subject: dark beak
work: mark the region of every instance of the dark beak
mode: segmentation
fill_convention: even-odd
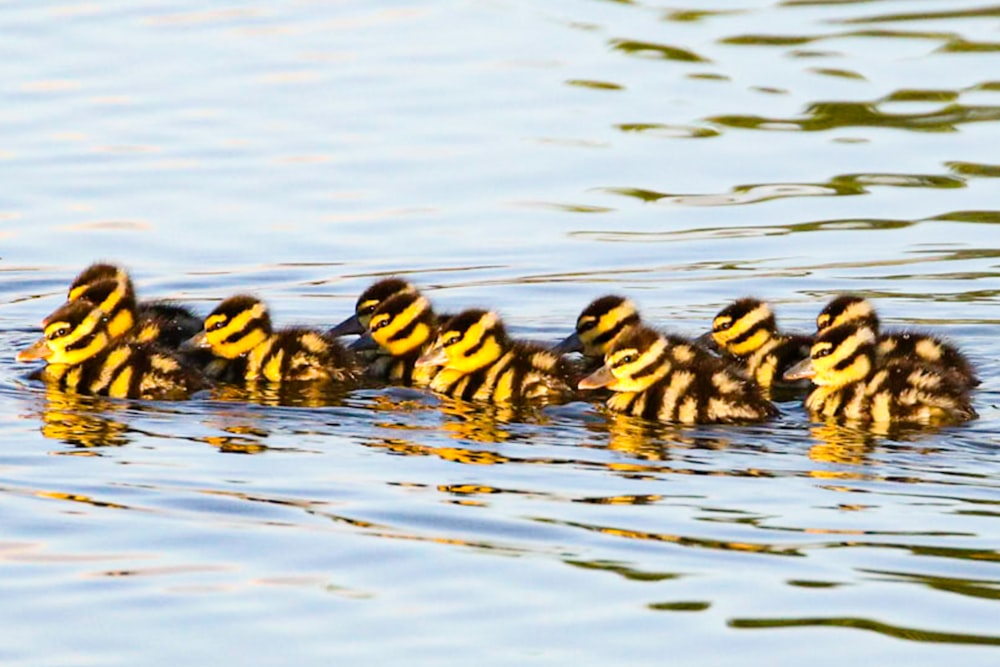
[[[356,313],[329,330],[326,335],[333,337],[337,337],[349,335],[357,335],[364,334],[365,330]]]
[[[695,343],[703,348],[716,353],[720,353],[720,349],[713,336],[711,331],[709,331],[695,339]]]
[[[370,332],[365,332],[358,338],[348,346],[348,349],[358,352],[362,351],[379,349],[379,346],[372,336]]]
[[[211,346],[207,339],[205,331],[202,331],[181,343],[178,349],[184,352],[189,352],[204,349],[210,349]]]
[[[583,346],[578,334],[574,332],[552,348],[552,351],[558,354],[566,354],[583,351]]]

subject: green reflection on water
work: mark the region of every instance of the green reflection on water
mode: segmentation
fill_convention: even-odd
[[[951,104],[933,112],[906,114],[890,114],[879,111],[876,104],[859,102],[818,102],[807,107],[804,118],[772,118],[748,115],[722,115],[710,117],[705,120],[725,126],[744,129],[773,130],[823,131],[847,127],[880,127],[904,129],[926,132],[954,132],[959,124],[1000,120],[1000,106],[974,106]]]
[[[627,566],[615,561],[597,560],[592,561],[576,560],[567,560],[565,562],[569,565],[583,569],[611,572],[629,580],[636,581],[655,582],[675,579],[685,576],[679,573],[653,572],[645,572]]]
[[[958,644],[1000,645],[1000,637],[995,636],[942,632],[898,626],[858,617],[839,617],[821,618],[751,619],[732,619],[727,622],[728,627],[740,629],[763,629],[788,628],[809,626],[814,627],[838,627],[868,630],[892,637],[911,641]]]
[[[626,39],[613,39],[609,42],[613,49],[627,54],[673,61],[707,63],[712,61],[689,50],[664,44]]]
[[[711,607],[711,603],[702,601],[682,601],[680,602],[673,602],[651,603],[647,605],[649,609],[656,611],[695,612],[704,611]]]

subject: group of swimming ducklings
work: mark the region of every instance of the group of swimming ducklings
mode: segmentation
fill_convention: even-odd
[[[184,307],[164,302],[137,302],[131,278],[122,267],[102,263],[89,266],[71,284],[66,302],[43,320],[44,337],[17,354],[18,361],[46,360],[34,376],[67,391],[123,398],[181,399],[218,383],[348,382],[364,377],[428,389],[458,399],[504,404],[561,402],[574,398],[576,390],[611,390],[605,404],[610,410],[663,422],[689,424],[755,422],[772,418],[778,412],[771,400],[773,391],[812,381],[804,405],[815,420],[838,419],[859,423],[949,424],[976,418],[969,393],[979,382],[971,365],[956,347],[928,333],[881,331],[875,310],[867,300],[853,295],[835,298],[817,315],[815,335],[781,334],[768,304],[749,297],[736,301],[715,315],[710,332],[695,341],[644,326],[633,302],[621,296],[598,297],[579,314],[574,332],[553,348],[511,339],[496,313],[472,308],[451,316],[437,315],[415,286],[398,278],[379,279],[359,296],[353,315],[326,332],[302,328],[274,329],[265,303],[251,295],[227,297],[203,320]],[[347,335],[361,336],[347,348],[338,339]],[[579,351],[580,361],[565,356]]]

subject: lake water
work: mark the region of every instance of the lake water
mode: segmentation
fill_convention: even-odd
[[[718,0],[710,4],[577,0],[416,3],[354,0],[264,3],[96,1],[0,3],[0,336],[6,353],[0,361],[0,664],[19,665],[331,664],[666,664],[1000,664],[1000,204],[1000,9],[974,0]],[[630,295],[649,321],[683,334],[701,334],[726,302],[749,293],[772,302],[783,327],[805,330],[829,297],[848,290],[870,296],[888,325],[930,328],[961,345],[981,371],[975,423],[889,438],[810,423],[799,403],[781,403],[782,417],[767,425],[673,429],[607,417],[591,403],[575,402],[510,420],[500,412],[399,389],[356,390],[320,408],[276,405],[267,398],[151,403],[73,399],[28,382],[12,354],[32,340],[76,273],[98,258],[128,265],[142,297],[173,297],[206,314],[223,296],[249,290],[266,298],[278,323],[330,326],[350,313],[356,296],[379,275],[402,274],[423,288],[439,310],[494,307],[518,335],[546,342],[562,338],[590,299],[612,291]]]

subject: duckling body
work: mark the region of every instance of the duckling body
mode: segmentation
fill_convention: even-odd
[[[747,377],[755,381],[768,393],[773,385],[786,384],[782,379],[785,371],[807,357],[812,343],[812,336],[780,334],[773,313],[765,302],[752,298],[744,298],[736,301],[720,311],[713,320],[710,336],[704,340],[718,349],[723,357],[742,370]]]
[[[135,340],[141,342],[154,342],[163,347],[175,350],[186,340],[198,333],[202,327],[202,320],[184,306],[162,301],[149,301],[137,302],[132,280],[123,268],[108,263],[94,263],[75,278],[67,294],[68,301],[86,299],[105,310],[110,319],[109,332],[116,339],[128,333]]]
[[[107,329],[110,320],[104,312],[86,300],[68,302],[43,321],[44,336],[31,346],[17,353],[17,361],[45,360],[47,365],[33,376],[67,391],[123,398],[154,399],[181,399],[207,386],[205,379],[195,370],[169,352],[152,344],[113,338]]]
[[[445,322],[433,346],[417,360],[416,367],[441,366],[429,385],[431,389],[455,398],[503,404],[535,400],[564,399],[571,393],[567,381],[568,369],[559,356],[537,345],[511,340],[507,335],[503,324],[495,313],[483,310],[466,310]]]
[[[970,389],[980,384],[973,366],[956,346],[926,332],[910,331],[885,332],[881,330],[879,317],[870,302],[860,296],[844,295],[832,300],[817,316],[817,335],[838,325],[851,324],[867,327],[877,335],[876,357],[880,364],[917,360],[922,361],[938,371],[952,376],[952,381]]]
[[[438,323],[429,301],[414,289],[394,294],[378,305],[369,320],[369,330],[367,335],[380,350],[368,367],[368,376],[401,384],[426,387],[430,385],[440,367],[430,364],[416,365],[417,359],[431,348],[437,335]]]
[[[580,390],[606,387],[615,392],[607,401],[607,407],[614,411],[669,423],[696,424],[763,421],[777,415],[777,410],[762,394],[756,384],[741,377],[724,362],[686,339],[676,336],[666,336],[641,325],[625,332],[617,339],[605,357],[604,365],[579,383]]]
[[[886,424],[903,422],[930,425],[965,421],[978,416],[971,404],[968,388],[956,375],[915,357],[910,359],[886,359],[878,357],[878,335],[868,326],[849,321],[843,324],[829,327],[817,335],[810,358],[788,372],[793,378],[810,377],[816,386],[806,399],[805,405],[814,418],[842,418],[849,421]]]
[[[305,328],[293,327],[274,331],[268,311],[264,303],[255,297],[248,295],[239,295],[224,300],[205,320],[204,329],[186,343],[187,348],[210,349],[216,358],[210,365],[208,372],[217,379],[228,382],[259,381],[281,382],[286,381],[329,380],[343,381],[353,378],[356,370],[349,354],[338,342],[319,332]]]

